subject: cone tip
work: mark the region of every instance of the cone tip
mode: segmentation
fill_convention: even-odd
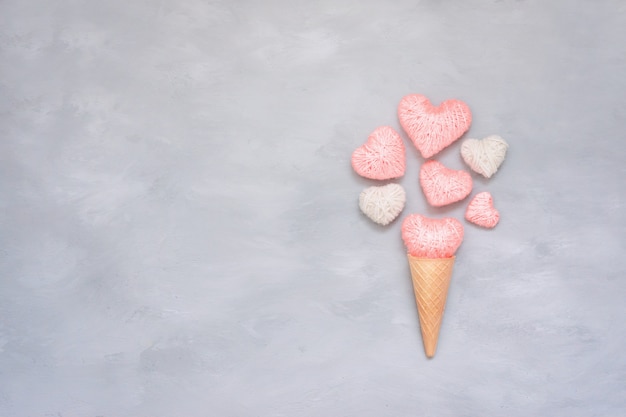
[[[432,359],[435,355],[436,347],[425,347],[425,353],[427,357],[427,358]]]

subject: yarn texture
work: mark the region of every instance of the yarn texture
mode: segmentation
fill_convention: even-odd
[[[406,217],[402,224],[402,238],[410,255],[420,258],[448,258],[453,256],[462,242],[464,234],[464,230],[462,224],[454,218],[433,219],[417,214],[413,214]]]
[[[422,165],[419,176],[421,186],[429,204],[436,207],[444,206],[463,199],[469,195],[473,186],[471,175],[463,170],[453,170],[446,167],[438,161],[430,160]]]
[[[494,208],[492,195],[488,192],[480,192],[469,203],[465,213],[466,220],[479,226],[487,228],[492,228],[496,226],[499,221],[500,217],[498,210]]]
[[[403,97],[398,106],[398,115],[401,126],[416,146],[424,158],[430,158],[457,140],[469,129],[472,119],[471,111],[465,103],[459,100],[446,100],[438,106],[432,105],[428,98],[419,94],[414,94]]]
[[[398,184],[389,184],[384,186],[373,186],[366,189],[360,194],[359,201],[359,206],[362,212],[369,218],[376,223],[384,226],[390,223],[397,218],[404,208],[406,200],[406,193],[402,186]]]
[[[508,148],[508,144],[504,139],[497,135],[491,135],[480,140],[474,139],[468,139],[464,141],[461,147],[461,155],[466,164],[474,171],[489,179],[495,173],[503,162]]]
[[[405,148],[401,136],[391,126],[382,126],[377,128],[370,134],[366,143],[353,152],[351,161],[353,169],[360,175],[366,178],[380,180],[384,180],[402,177],[405,172]]]

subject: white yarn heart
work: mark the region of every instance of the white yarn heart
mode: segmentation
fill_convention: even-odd
[[[366,189],[360,194],[359,201],[359,206],[362,212],[374,222],[384,226],[392,222],[402,211],[405,205],[406,199],[406,193],[402,186],[398,184],[390,184],[383,186],[373,186]]]
[[[468,139],[463,142],[461,149],[461,154],[463,159],[472,170],[488,178],[495,174],[499,167],[503,162],[508,148],[508,144],[504,139],[497,135],[491,135],[481,140],[473,139]]]

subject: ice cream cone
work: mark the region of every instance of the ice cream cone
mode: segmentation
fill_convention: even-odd
[[[455,257],[441,258],[418,258],[409,254],[408,258],[411,271],[413,286],[418,309],[421,330],[426,357],[432,358],[436,350],[440,328],[442,320]]]

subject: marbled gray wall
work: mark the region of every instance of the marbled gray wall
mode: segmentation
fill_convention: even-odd
[[[619,0],[382,1],[70,0],[2,0],[0,14],[0,415],[9,417],[330,416],[626,416],[626,202],[626,2]],[[398,125],[395,108],[403,94],[423,92],[437,102],[454,97],[467,101],[475,117],[469,137],[499,133],[511,144],[507,160],[492,181],[476,179],[475,191],[491,190],[503,218],[493,232],[466,225],[466,239],[459,252],[437,356],[429,362],[424,355],[398,221],[385,229],[373,224],[357,210],[358,193],[371,183],[350,171],[350,154],[378,124]],[[463,216],[464,203],[438,211],[427,207],[417,183],[420,158],[411,144],[406,175],[401,181],[408,193],[406,213]],[[456,145],[438,158],[451,167],[463,168]]]

